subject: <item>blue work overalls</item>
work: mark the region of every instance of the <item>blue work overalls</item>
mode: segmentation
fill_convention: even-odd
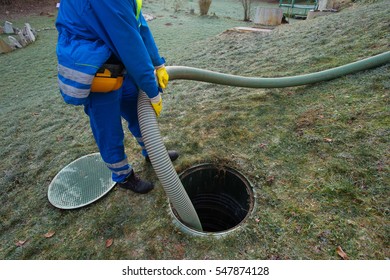
[[[122,182],[131,173],[132,168],[128,161],[124,147],[124,134],[122,126],[122,117],[128,122],[128,128],[141,146],[143,156],[147,155],[143,143],[137,116],[137,101],[139,89],[144,91],[150,99],[157,96],[159,92],[154,73],[155,67],[162,65],[165,61],[159,54],[155,42],[141,11],[141,0],[62,0],[60,7],[56,25],[59,34],[57,47],[58,67],[58,81],[61,94],[66,103],[77,105],[84,105],[84,109],[90,120],[90,125],[102,158],[112,172],[113,181]],[[92,81],[96,72],[110,57],[115,57],[123,63],[127,73],[124,79],[123,86],[118,90],[106,93],[90,92]]]

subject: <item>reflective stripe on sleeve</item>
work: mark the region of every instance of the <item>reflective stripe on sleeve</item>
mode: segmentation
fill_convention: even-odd
[[[62,93],[75,98],[84,98],[88,97],[89,93],[90,93],[90,89],[80,89],[64,83],[58,78],[58,83],[59,87],[62,92]]]
[[[65,78],[79,83],[88,85],[92,84],[93,78],[94,80],[94,75],[87,74],[70,68],[64,66],[60,64],[58,64],[58,73]]]

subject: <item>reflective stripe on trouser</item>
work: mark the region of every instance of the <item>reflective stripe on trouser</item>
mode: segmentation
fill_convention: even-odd
[[[137,108],[138,90],[134,84],[126,78],[122,86],[119,90],[107,93],[96,93],[92,92],[88,97],[88,101],[84,108],[90,119],[90,123],[92,131],[102,157],[104,161],[112,172],[112,177],[115,182],[122,182],[132,172],[132,167],[128,162],[124,147],[124,135],[121,118],[122,116],[128,123],[128,127],[130,131],[137,140],[142,149],[142,153],[145,157],[147,154],[143,143],[139,125],[137,113]]]
[[[87,103],[84,108],[90,119],[90,125],[97,145],[104,161],[112,172],[112,177],[113,181],[118,182],[124,181],[131,172],[132,168],[128,162],[126,156],[123,142],[124,136],[121,119],[120,103],[121,97],[121,88],[119,90],[107,93],[97,93],[93,92],[89,95]]]

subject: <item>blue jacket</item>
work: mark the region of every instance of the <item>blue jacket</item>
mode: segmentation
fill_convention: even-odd
[[[96,72],[112,54],[124,64],[129,78],[152,99],[159,94],[154,72],[155,67],[162,65],[165,61],[159,54],[155,42],[147,24],[138,6],[143,1],[131,0],[62,0],[57,18],[56,25],[58,32],[57,54],[58,60],[58,81],[61,93],[66,103],[77,105],[85,104],[90,91],[92,81]],[[137,17],[137,8],[139,13]]]

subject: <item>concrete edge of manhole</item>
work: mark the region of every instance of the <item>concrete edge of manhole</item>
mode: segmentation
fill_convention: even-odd
[[[246,215],[239,223],[228,229],[220,231],[215,232],[203,231],[199,231],[190,227],[186,225],[179,219],[175,209],[173,209],[171,203],[168,211],[173,220],[173,224],[181,231],[187,234],[195,236],[205,236],[222,237],[234,232],[244,227],[246,222],[250,217],[256,208],[256,193],[253,185],[251,181],[239,171],[235,168],[229,167],[228,165],[207,163],[203,163],[192,166],[186,169],[179,174],[180,179],[182,180],[183,176],[187,175],[194,171],[210,168],[213,168],[219,170],[231,172],[233,174],[243,181],[245,186],[248,193],[249,206],[248,211]]]

